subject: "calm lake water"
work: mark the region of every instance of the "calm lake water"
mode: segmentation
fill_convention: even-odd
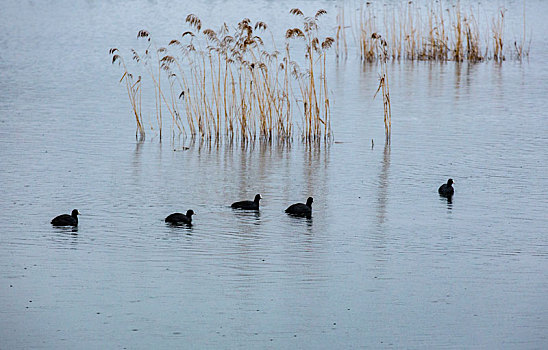
[[[118,67],[110,65],[109,47],[131,48],[138,30],[146,28],[169,40],[183,31],[184,17],[192,11],[213,25],[251,17],[285,29],[290,22],[289,9],[297,5],[309,13],[325,7],[333,26],[337,2],[226,1],[206,3],[155,1],[8,1],[0,13],[0,286],[0,349],[195,348],[261,348],[290,349],[399,348],[456,349],[469,348],[548,349],[548,198],[544,187],[548,179],[548,42],[547,1],[527,1],[527,24],[533,39],[530,60],[472,64],[413,62],[388,63],[394,124],[391,145],[385,145],[381,99],[372,100],[378,80],[377,65],[362,65],[352,50],[347,60],[330,59],[330,81],[334,143],[306,147],[297,138],[291,145],[223,143],[219,145],[181,140],[160,142],[151,130],[145,142],[135,142],[135,127]],[[82,213],[78,230],[52,228],[50,219],[75,208]],[[288,217],[282,211],[290,204],[303,201],[314,196],[313,216],[311,220]],[[235,212],[228,207],[232,201],[252,198],[257,192],[263,195],[260,213]],[[166,226],[163,220],[170,212],[195,210],[193,228]],[[451,176],[455,181],[456,193],[452,204],[438,197],[437,187]],[[507,2],[509,27],[521,19],[522,3]]]

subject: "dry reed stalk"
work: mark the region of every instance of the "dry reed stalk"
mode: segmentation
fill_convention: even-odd
[[[317,11],[314,17],[305,17],[303,13],[298,9],[293,9],[289,12],[294,15],[303,17],[302,22],[302,27],[290,29],[286,32],[286,39],[300,39],[304,41],[305,49],[305,59],[307,67],[305,73],[301,73],[297,70],[298,66],[294,63],[292,72],[298,83],[303,103],[303,132],[302,139],[307,142],[319,140],[322,136],[326,139],[329,135],[327,120],[322,119],[322,114],[329,117],[329,103],[327,91],[324,80],[326,77],[322,65],[324,61],[322,58],[335,41],[332,37],[327,37],[322,43],[318,37],[318,19],[327,12],[324,10]],[[315,69],[320,69],[320,75],[315,75]],[[315,62],[321,62],[318,67]],[[287,43],[287,48],[289,48],[289,43]]]
[[[120,80],[120,82],[124,81],[125,82],[128,95],[134,116],[135,116],[137,128],[136,131],[136,138],[138,132],[142,140],[145,136],[145,131],[143,125],[141,111],[141,75],[133,84],[133,75],[129,73],[123,57],[116,53],[120,51],[116,48],[109,49],[109,53],[112,57],[112,65],[117,61],[122,65],[124,72]]]
[[[162,130],[163,122],[161,106],[162,108],[162,101],[166,106],[172,118],[174,124],[178,124],[177,109],[173,109],[161,88],[161,76],[162,70],[165,70],[168,75],[168,80],[172,73],[170,66],[173,62],[174,58],[170,56],[165,56],[160,59],[160,53],[165,53],[167,48],[157,48],[152,40],[149,32],[145,30],[142,30],[138,32],[137,38],[146,38],[148,44],[142,56],[138,55],[136,51],[132,49],[133,55],[133,59],[138,63],[143,62],[146,67],[155,87],[156,118],[159,131],[160,141],[162,138]],[[151,63],[150,52],[154,46],[156,55],[155,68]],[[153,72],[156,67],[158,70],[158,75]]]
[[[337,57],[341,56],[345,57],[347,56],[348,48],[346,37],[345,11],[344,2],[343,4],[338,6],[338,13],[336,17],[337,28],[336,33],[336,55]],[[338,44],[342,41],[342,47]]]
[[[480,35],[479,30],[478,23],[474,15],[470,12],[471,13],[465,22],[466,46],[466,53],[468,61],[476,61],[474,62],[483,61],[484,57],[481,50],[480,41]]]
[[[455,42],[453,50],[453,59],[456,61],[463,61],[464,55],[463,57],[462,43],[463,39],[462,38],[462,16],[460,8],[460,2],[457,2],[455,13],[456,18],[455,25]]]
[[[442,2],[440,0],[439,5],[439,9],[437,13],[433,13],[436,19],[436,45],[438,53],[437,52],[438,59],[443,60],[447,60],[448,56],[448,51],[449,51],[447,43],[448,41],[445,28],[445,22],[443,14]]]
[[[523,35],[519,44],[515,40],[514,42],[514,46],[516,51],[516,55],[519,60],[521,60],[524,56],[528,56],[529,55],[530,45],[530,40],[529,43],[529,47],[525,49],[526,41],[526,1],[523,1]]]
[[[372,12],[371,4],[366,2],[366,11],[364,11],[363,6],[364,5],[360,6],[359,27],[359,44],[361,55],[361,59],[365,61],[371,61],[376,58],[375,51],[375,44],[371,39],[371,35],[375,30],[376,26],[375,21],[375,17]]]
[[[390,144],[391,134],[391,109],[389,88],[387,72],[386,65],[388,58],[388,45],[386,41],[377,33],[373,33],[372,36],[376,43],[381,56],[380,63],[379,85],[375,94],[374,99],[380,90],[383,98],[383,109],[385,130],[385,134],[386,142]]]
[[[500,16],[493,20],[492,28],[493,36],[493,42],[494,52],[493,56],[495,60],[500,62],[505,60],[503,52],[503,43],[504,21],[504,16],[505,10],[500,8],[499,12]]]

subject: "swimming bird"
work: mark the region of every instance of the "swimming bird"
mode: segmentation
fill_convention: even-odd
[[[306,204],[301,203],[297,203],[290,206],[284,211],[287,213],[296,216],[311,217],[312,209],[313,198],[312,197],[308,197]]]
[[[67,214],[63,214],[58,216],[51,220],[51,224],[54,226],[77,226],[78,224],[78,217],[76,216],[80,215],[79,211],[77,209],[73,209],[71,215]]]
[[[253,201],[246,200],[242,201],[235,202],[231,204],[231,208],[235,209],[252,210],[259,210],[259,202],[262,198],[260,194],[256,194]]]
[[[440,195],[447,198],[451,198],[454,194],[454,189],[452,186],[452,185],[454,182],[452,178],[448,179],[447,183],[440,186],[438,190],[439,195]]]
[[[165,218],[165,223],[170,223],[174,225],[192,225],[192,217],[195,213],[190,209],[191,210],[187,210],[186,214],[179,213],[175,213],[171,214]]]

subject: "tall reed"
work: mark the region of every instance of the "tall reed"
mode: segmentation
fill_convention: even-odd
[[[336,29],[336,34],[335,38],[336,46],[336,53],[337,57],[341,56],[346,58],[348,51],[348,46],[346,38],[346,29],[345,12],[345,8],[343,4],[342,6],[338,6],[338,13],[336,19],[337,24]]]
[[[493,47],[494,52],[493,54],[494,60],[501,61],[505,60],[503,52],[503,36],[504,20],[504,16],[505,10],[499,10],[500,16],[493,19],[492,29],[493,35]]]
[[[134,83],[133,79],[133,75],[129,73],[126,65],[123,58],[118,54],[119,50],[117,48],[113,48],[109,50],[109,54],[112,55],[112,63],[118,62],[123,68],[123,73],[120,82],[124,81],[126,87],[132,110],[132,112],[135,118],[137,127],[136,132],[136,138],[138,132],[142,139],[145,137],[145,131],[143,125],[143,121],[141,111],[141,77],[140,75]]]
[[[516,57],[520,60],[524,57],[528,56],[530,51],[531,39],[529,39],[528,45],[526,48],[527,40],[526,33],[527,29],[526,24],[526,1],[523,1],[523,34],[519,43],[516,39],[514,42],[514,46],[516,55]]]
[[[384,123],[385,127],[385,138],[387,143],[390,143],[391,137],[391,109],[389,87],[386,65],[389,55],[388,44],[378,33],[373,33],[372,38],[375,42],[379,57],[380,68],[379,79],[379,85],[375,94],[374,99],[380,90],[383,98]]]
[[[324,10],[318,10],[314,17],[306,17],[299,9],[295,8],[289,12],[296,16],[302,17],[302,26],[286,30],[286,39],[303,39],[305,46],[305,56],[307,68],[304,73],[300,73],[295,65],[294,75],[297,79],[303,103],[304,117],[304,127],[303,138],[307,140],[314,140],[323,137],[331,137],[329,99],[326,78],[326,53],[331,47],[335,40],[329,36],[320,42],[318,30],[318,19],[327,12]],[[289,52],[290,42],[286,41],[286,52]],[[320,62],[319,67],[315,62]],[[320,72],[315,74],[315,69]]]

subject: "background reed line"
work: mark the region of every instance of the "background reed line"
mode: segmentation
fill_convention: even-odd
[[[372,37],[373,33],[381,34],[388,45],[388,58],[395,60],[416,60],[467,61],[477,62],[487,60],[504,61],[509,57],[521,60],[529,55],[531,42],[526,38],[526,14],[524,1],[523,24],[523,35],[513,42],[513,47],[504,43],[506,9],[500,7],[491,15],[482,15],[480,4],[463,7],[459,1],[451,2],[441,1],[406,1],[380,7],[373,2],[361,3],[358,8],[349,7],[343,2],[339,4],[337,19],[337,37],[343,44],[337,44],[337,55],[346,55],[346,30],[350,29],[362,60],[369,61],[384,59]]]

